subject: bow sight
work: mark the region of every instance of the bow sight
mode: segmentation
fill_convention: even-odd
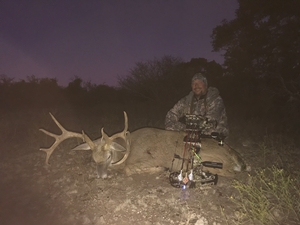
[[[223,169],[223,164],[218,162],[202,161],[200,154],[201,146],[201,138],[213,138],[217,140],[222,147],[224,141],[224,137],[215,132],[210,135],[205,135],[201,134],[201,132],[207,123],[208,121],[199,116],[193,115],[186,115],[186,135],[183,140],[185,145],[183,153],[183,158],[176,154],[175,153],[172,162],[172,166],[175,160],[181,161],[181,171],[172,171],[172,167],[169,179],[172,186],[178,188],[195,188],[197,183],[201,186],[212,185],[216,185],[218,180],[218,174],[213,174],[207,171],[204,171],[203,167]],[[184,171],[184,166],[187,168]]]

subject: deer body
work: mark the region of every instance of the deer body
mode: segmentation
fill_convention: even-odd
[[[173,161],[175,153],[183,158],[188,158],[184,141],[185,132],[169,131],[153,128],[144,128],[137,130],[130,134],[127,130],[128,124],[127,114],[124,111],[125,123],[125,127],[123,131],[110,137],[106,135],[102,128],[102,137],[93,141],[83,132],[81,134],[68,131],[61,126],[55,118],[51,115],[52,118],[62,131],[61,135],[54,134],[41,129],[45,133],[57,139],[49,149],[40,149],[47,153],[46,162],[47,164],[52,153],[59,144],[65,139],[74,137],[83,139],[86,143],[77,146],[72,150],[92,150],[92,155],[97,167],[98,177],[107,178],[108,166],[116,165],[124,163],[126,173],[129,175],[136,173],[152,173],[165,168],[172,168],[173,171],[178,171],[191,165],[187,160],[182,161],[177,159]],[[233,176],[234,171],[239,171],[244,167],[244,163],[239,154],[232,149],[228,145],[219,146],[217,140],[204,138],[201,141],[201,146],[200,154],[202,161],[211,161],[223,163],[223,169],[208,169],[211,173],[216,173],[222,176]]]
[[[133,132],[131,135],[131,152],[126,161],[125,162],[125,170],[127,174],[141,173],[146,172],[151,173],[163,168],[172,168],[173,171],[179,171],[182,166],[182,161],[177,159],[172,163],[175,153],[185,159],[184,153],[185,145],[183,141],[186,132],[169,131],[152,128],[144,128]],[[203,161],[211,161],[223,163],[223,169],[217,169],[209,168],[208,170],[213,173],[216,173],[222,176],[233,176],[234,172],[239,170],[245,165],[239,154],[232,149],[228,145],[219,146],[217,141],[213,139],[201,139],[201,145],[200,156]],[[186,168],[186,163],[183,167]]]

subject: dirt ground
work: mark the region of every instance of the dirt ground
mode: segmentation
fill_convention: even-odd
[[[45,166],[45,153],[39,150],[39,143],[32,144],[21,138],[19,142],[5,141],[2,146],[0,158],[0,185],[1,189],[0,196],[0,225],[36,225],[40,224],[47,225],[66,225],[135,224],[148,225],[152,224],[159,225],[177,224],[214,225],[233,224],[236,218],[237,208],[230,198],[238,193],[230,186],[233,179],[247,180],[247,172],[238,173],[235,178],[219,177],[219,183],[215,186],[203,187],[197,186],[193,189],[185,189],[175,188],[170,185],[167,171],[159,174],[149,175],[135,175],[128,177],[120,170],[111,169],[111,178],[103,180],[96,177],[96,169],[89,151],[69,151],[69,144],[65,144],[58,148],[51,157],[49,167]],[[230,137],[231,144],[243,157],[251,168],[257,168],[262,163],[258,144],[251,138],[240,139],[242,138]]]

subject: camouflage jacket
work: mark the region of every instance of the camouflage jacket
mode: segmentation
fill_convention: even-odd
[[[209,87],[207,92],[206,97],[198,99],[194,98],[194,94],[192,91],[186,96],[177,102],[172,109],[168,111],[165,121],[165,130],[176,130],[178,131],[185,130],[185,124],[180,122],[179,123],[179,119],[187,114],[199,115],[205,118],[210,122],[211,126],[204,127],[206,128],[201,132],[208,135],[212,132],[217,132],[221,133],[227,137],[229,133],[227,125],[227,119],[225,107],[222,98],[220,97],[218,89],[213,87]]]

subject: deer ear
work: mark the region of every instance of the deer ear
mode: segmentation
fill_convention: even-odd
[[[126,148],[119,144],[115,142],[112,142],[111,147],[110,145],[111,150],[121,152],[126,151]]]

